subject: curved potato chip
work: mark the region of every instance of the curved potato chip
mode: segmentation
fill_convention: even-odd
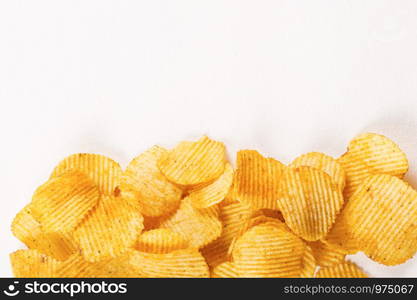
[[[167,228],[180,234],[185,239],[189,241],[190,247],[197,248],[203,247],[220,236],[222,231],[222,224],[219,219],[219,210],[217,206],[213,206],[205,209],[196,209],[191,203],[190,199],[186,198],[181,201],[180,208],[170,217],[160,224],[160,228]]]
[[[10,254],[10,259],[14,276],[18,278],[43,278],[54,277],[55,272],[60,262],[41,253],[36,250],[19,250]]]
[[[112,195],[115,189],[119,184],[120,177],[122,173],[122,170],[119,164],[113,160],[105,156],[97,154],[81,153],[71,155],[62,160],[55,168],[51,176],[51,178],[57,177],[70,170],[76,170],[84,173],[98,186],[101,193],[108,195]]]
[[[342,263],[345,259],[346,255],[345,252],[335,247],[333,247],[321,241],[317,241],[308,243],[312,250],[315,259],[318,266],[323,267],[329,267],[338,264]]]
[[[314,278],[316,267],[317,266],[315,258],[312,251],[311,247],[307,246],[305,252],[303,256],[301,271],[300,276],[302,278]]]
[[[149,253],[153,253],[160,254],[169,253],[176,250],[179,250],[188,248],[188,241],[181,235],[169,229],[162,228],[160,229],[156,229],[145,232],[140,235],[134,247],[139,251]]]
[[[238,278],[238,274],[235,267],[233,262],[223,262],[212,269],[211,274],[211,278]]]
[[[351,262],[347,261],[346,262],[335,265],[330,267],[320,268],[316,275],[316,278],[365,278],[369,277],[355,264]]]
[[[339,162],[334,158],[323,153],[317,152],[309,152],[311,153],[304,154],[296,158],[289,166],[295,168],[303,166],[307,166],[315,168],[325,172],[331,177],[333,181],[339,188],[339,189],[343,191],[345,184],[345,172]]]
[[[226,261],[229,257],[228,253],[230,245],[241,229],[251,216],[252,212],[249,206],[242,203],[235,203],[227,205],[220,206],[220,212],[219,217],[223,225],[223,229],[220,237],[213,241],[202,249],[201,251],[207,262],[212,267]]]
[[[252,278],[256,277],[263,278],[288,277],[299,277],[301,272],[303,263],[303,257],[306,247],[302,240],[287,230],[284,224],[279,224],[276,222],[266,222],[251,228],[238,239],[233,248],[232,253],[233,260],[239,277]]]
[[[325,237],[335,220],[337,215],[341,209],[344,201],[342,193],[333,182],[330,176],[326,173],[311,167],[287,168],[284,172],[281,187],[281,196],[278,201],[280,209],[288,226],[295,233],[307,241],[314,241]]]
[[[198,208],[207,208],[211,206],[219,203],[224,200],[229,191],[233,181],[233,169],[231,165],[227,163],[223,174],[211,184],[207,186],[197,190],[191,190],[188,197],[190,198],[193,205]]]
[[[236,194],[239,201],[251,205],[255,209],[278,209],[278,204],[277,200],[280,194],[279,185],[283,171],[285,167],[282,163],[272,158],[266,158],[254,150],[242,150],[237,153],[237,169],[235,175],[234,187],[236,190]]]
[[[395,265],[403,263],[414,256],[417,251],[417,192],[409,184],[394,176],[381,174],[383,175],[373,175],[369,177],[358,187],[356,191],[349,200],[344,210],[344,214],[348,230],[352,236],[359,248],[372,259],[382,264],[389,265]]]
[[[347,198],[351,196],[364,179],[373,174],[386,174],[402,178],[408,169],[408,161],[405,154],[393,141],[386,137],[378,134],[370,133],[364,133],[354,138],[349,144],[347,152],[338,159],[346,173],[346,185],[344,193]]]
[[[99,192],[96,186],[85,174],[78,171],[68,171],[60,176],[51,179],[37,189],[34,194],[32,199],[31,208],[32,215],[41,225],[46,232],[70,232],[84,219],[88,212],[94,208],[97,204],[99,199]]]
[[[147,253],[136,251],[132,259],[132,263],[136,265],[144,277],[155,278],[205,278],[210,277],[209,269],[203,257],[197,249],[188,248],[190,249],[177,250],[170,253],[162,254]]]
[[[212,140],[205,135],[196,142],[182,142],[158,160],[158,165],[162,173],[171,181],[182,186],[192,186],[212,181],[217,178],[223,173],[225,165],[225,147],[223,143]]]
[[[126,198],[135,199],[139,202],[142,214],[147,216],[154,217],[165,215],[177,209],[180,203],[182,195],[182,190],[167,180],[165,176],[160,171],[157,165],[158,160],[168,151],[158,146],[154,146],[131,161],[122,176],[120,187],[122,196]]]
[[[74,238],[78,241],[82,254],[87,261],[94,262],[119,256],[135,244],[136,240],[143,228],[143,218],[138,209],[130,205],[126,200],[121,197],[102,196],[97,207],[77,228],[74,233]]]
[[[29,204],[20,211],[15,217],[12,223],[12,233],[29,248],[38,250],[41,253],[61,261],[67,259],[69,256],[77,251],[77,247],[70,235],[58,232],[44,232],[39,223],[32,216]]]

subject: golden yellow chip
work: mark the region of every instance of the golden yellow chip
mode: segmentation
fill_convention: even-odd
[[[343,196],[341,191],[333,182],[330,176],[324,172],[311,167],[300,167],[296,168],[287,168],[284,172],[282,177],[281,192],[279,199],[279,207],[284,217],[286,223],[291,229],[295,233],[307,241],[314,241],[325,237],[330,229],[343,205]]]
[[[143,215],[154,217],[168,214],[178,208],[182,195],[182,190],[168,180],[159,170],[157,163],[160,158],[169,152],[163,148],[158,146],[154,146],[131,161],[122,176],[120,187],[122,196],[126,198],[135,199],[140,203],[140,208]]]
[[[12,231],[14,235],[31,249],[35,249],[44,254],[52,257],[58,260],[66,260],[71,254],[75,253],[77,249],[73,239],[70,234],[66,234],[58,232],[44,232],[39,223],[33,217],[30,209],[30,205],[27,205],[17,214],[12,223]]]
[[[242,150],[237,153],[237,168],[235,176],[234,186],[239,201],[251,205],[255,209],[278,209],[278,205],[277,200],[280,194],[279,185],[283,171],[285,167],[282,163],[272,158],[266,158],[254,150]]]
[[[185,198],[181,202],[180,208],[169,218],[160,224],[160,228],[167,228],[178,233],[189,242],[190,247],[197,248],[203,247],[219,237],[222,231],[222,224],[219,219],[219,209],[216,205],[205,209],[198,209],[193,206],[189,198]]]
[[[122,173],[122,170],[119,164],[113,160],[105,156],[97,154],[80,153],[78,154],[74,154],[67,157],[58,164],[52,173],[51,178],[59,176],[70,170],[76,170],[84,173],[98,186],[101,193],[108,195],[112,195],[115,189],[119,184],[120,177]]]
[[[140,235],[134,247],[139,251],[149,253],[153,253],[160,254],[169,253],[176,250],[179,250],[188,248],[189,243],[182,235],[169,229],[163,228],[159,228],[161,229],[156,229],[145,232]]]
[[[164,254],[147,253],[136,251],[132,258],[131,262],[136,265],[144,277],[155,278],[206,278],[210,277],[209,269],[203,257],[197,249],[188,248],[190,249],[179,250]]]
[[[308,246],[306,246],[305,252],[303,256],[301,271],[300,276],[302,278],[314,278],[315,273],[317,265],[312,249]]]
[[[316,278],[367,278],[368,276],[355,264],[351,262],[347,261],[342,263],[328,267],[320,268],[316,275]]]
[[[211,274],[211,278],[237,278],[239,277],[233,262],[223,262],[212,269]]]
[[[212,140],[205,135],[196,142],[182,142],[158,160],[158,165],[163,174],[171,181],[182,186],[186,186],[187,187],[209,182],[219,177],[224,172],[225,164],[225,147],[223,143]]]
[[[332,157],[320,152],[311,152],[306,154],[297,157],[289,166],[295,168],[303,166],[307,166],[315,168],[325,172],[331,177],[333,181],[339,188],[339,189],[343,191],[345,184],[345,172],[339,162]]]
[[[252,212],[250,206],[239,202],[227,205],[220,206],[220,219],[223,225],[223,229],[220,237],[215,240],[203,248],[202,249],[202,253],[209,265],[213,267],[229,259],[228,251],[233,240],[244,226],[251,216]]]
[[[122,197],[102,196],[97,207],[77,228],[73,234],[78,243],[84,257],[87,261],[94,262],[119,256],[135,244],[136,240],[143,228],[143,218],[138,209],[132,205]]]
[[[354,138],[349,144],[347,152],[338,159],[346,173],[346,187],[344,193],[347,198],[351,196],[359,185],[370,175],[375,174],[386,174],[402,178],[408,169],[408,161],[405,154],[393,141],[382,135],[371,133],[364,133]]]
[[[356,191],[349,200],[343,212],[347,226],[349,232],[355,241],[357,246],[372,259],[382,264],[389,265],[395,265],[403,263],[414,256],[417,251],[417,192],[409,184],[394,176],[381,174],[383,175],[373,175],[369,177],[358,187]]]
[[[300,276],[303,265],[303,257],[306,247],[302,240],[287,230],[284,224],[276,222],[266,222],[251,228],[238,239],[233,248],[232,253],[232,257],[239,277],[260,278],[291,277],[296,277]]]
[[[58,261],[41,253],[36,250],[18,250],[18,251],[11,253],[10,256],[11,263],[14,276],[18,278],[44,278],[53,277],[56,269],[60,261]]]
[[[99,199],[99,191],[94,183],[83,173],[76,171],[68,171],[60,176],[51,179],[37,189],[33,196],[31,206],[31,211],[33,216],[41,225],[46,232],[70,232],[84,219],[88,212],[94,208],[97,204]]]
[[[207,186],[197,190],[193,189],[190,192],[188,197],[190,198],[193,205],[198,208],[207,208],[211,206],[219,203],[224,200],[229,191],[233,181],[233,169],[231,165],[227,163],[223,174],[211,184]]]
[[[345,259],[346,255],[344,251],[336,247],[332,247],[332,246],[321,241],[316,241],[308,243],[312,250],[315,259],[318,266],[323,267],[329,267],[338,264],[342,263]]]

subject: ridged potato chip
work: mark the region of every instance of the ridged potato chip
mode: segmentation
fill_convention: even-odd
[[[238,274],[235,267],[233,262],[223,262],[212,269],[211,274],[211,278],[238,278]]]
[[[288,166],[295,168],[303,166],[307,166],[315,168],[325,172],[331,177],[333,181],[339,188],[339,189],[343,191],[345,184],[345,171],[337,160],[332,157],[320,152],[311,152],[302,155],[293,160],[293,162]]]
[[[355,264],[351,262],[347,261],[342,263],[329,267],[321,268],[320,268],[316,275],[316,278],[367,278],[368,276]]]
[[[36,250],[19,250],[10,254],[10,259],[14,276],[18,278],[44,278],[53,277],[60,262],[41,253]]]
[[[140,203],[140,208],[143,215],[152,217],[156,217],[168,214],[178,208],[182,197],[182,190],[168,180],[159,170],[157,163],[160,158],[169,152],[163,148],[158,146],[154,146],[131,161],[124,172],[121,181],[120,187],[122,196],[126,198],[135,199]]]
[[[101,193],[108,195],[112,195],[115,189],[119,184],[120,177],[122,173],[122,170],[119,164],[113,160],[105,156],[97,154],[81,153],[71,155],[62,160],[56,167],[52,173],[51,178],[59,176],[70,170],[76,170],[84,173],[98,186]]]
[[[349,200],[343,212],[346,220],[348,230],[358,246],[365,253],[372,259],[382,264],[389,265],[395,265],[403,263],[414,256],[417,251],[417,192],[407,183],[396,177],[389,175],[382,174],[369,176],[358,188]]]
[[[305,252],[303,256],[300,277],[303,278],[314,278],[315,273],[317,265],[313,252],[310,246],[306,246]]]
[[[344,251],[337,248],[329,245],[321,241],[316,241],[314,242],[309,242],[308,244],[311,248],[315,259],[318,266],[323,267],[328,267],[342,263],[345,259],[346,255]]]
[[[46,232],[70,232],[86,217],[87,213],[96,206],[100,197],[98,188],[85,174],[78,171],[68,171],[60,176],[51,179],[37,189],[33,196],[31,204],[31,212],[33,216],[41,225]]]
[[[332,180],[330,176],[326,173],[311,167],[302,166],[297,168],[287,168],[282,175],[281,194],[278,201],[280,210],[284,217],[286,223],[291,229],[295,233],[307,241],[315,241],[325,237],[335,220],[337,215],[341,209],[344,201],[342,192]]]
[[[169,229],[163,228],[159,228],[161,229],[156,229],[145,232],[140,235],[135,245],[135,249],[142,252],[160,254],[169,253],[176,250],[187,249],[190,243],[180,234]]]
[[[240,237],[234,245],[232,252],[232,257],[239,277],[252,278],[299,277],[303,266],[303,256],[305,252],[306,246],[301,239],[297,237],[286,229],[284,224],[275,222],[266,222],[251,228]]]
[[[370,175],[375,174],[386,174],[402,178],[408,169],[408,161],[405,154],[393,141],[386,137],[378,134],[370,133],[364,133],[354,138],[349,144],[347,152],[338,159],[346,173],[346,186],[344,191],[345,197],[349,198],[360,184],[364,180]]]
[[[137,239],[143,228],[143,218],[137,207],[132,206],[128,201],[121,197],[106,196],[102,195],[98,205],[94,211],[78,226],[74,233],[74,237],[77,241],[84,257],[87,261],[94,262],[119,256],[126,251],[129,247],[133,247]]]
[[[278,209],[278,204],[277,200],[280,194],[279,188],[282,174],[285,167],[282,163],[272,158],[266,158],[254,150],[242,150],[237,153],[237,169],[235,175],[234,187],[239,201],[251,205],[253,209]]]
[[[94,264],[85,260],[81,254],[77,252],[72,255],[66,260],[59,263],[56,268],[52,277],[59,278],[86,278],[97,277],[94,267]]]
[[[164,254],[147,253],[136,251],[133,256],[131,262],[137,266],[140,271],[142,276],[152,278],[206,278],[210,277],[209,269],[203,257],[197,249],[189,248],[190,249],[179,250]]]
[[[27,205],[17,214],[12,223],[12,233],[29,248],[38,250],[41,253],[52,257],[58,260],[64,260],[77,251],[77,247],[71,235],[58,232],[44,232],[39,223],[33,217],[30,209],[30,205]]]
[[[219,203],[224,200],[229,191],[233,181],[233,169],[231,165],[227,163],[223,174],[211,184],[205,187],[196,190],[194,189],[189,192],[189,197],[193,205],[198,208],[207,208],[211,206]]]
[[[182,235],[184,239],[188,240],[190,247],[196,248],[200,248],[205,246],[220,236],[222,231],[222,224],[219,219],[219,209],[216,205],[205,209],[199,209],[194,207],[189,199],[185,198],[181,202],[179,209],[169,218],[160,224],[160,228],[167,228]]]
[[[219,217],[223,225],[223,229],[220,237],[213,241],[202,249],[202,253],[209,265],[213,267],[229,259],[228,251],[233,240],[247,221],[248,221],[252,214],[252,211],[249,205],[237,202],[229,205],[220,206],[219,210],[220,212]]]
[[[179,143],[175,148],[159,159],[158,165],[163,174],[171,181],[182,186],[187,187],[209,182],[219,177],[224,172],[225,164],[225,147],[223,143],[212,140],[205,136],[204,136],[195,142],[190,142],[188,141]]]

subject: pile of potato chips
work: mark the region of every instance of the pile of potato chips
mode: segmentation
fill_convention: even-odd
[[[12,233],[29,248],[11,253],[11,261],[15,277],[206,277],[224,278],[253,277],[368,277],[357,265],[346,260],[346,256],[361,251],[376,262],[389,266],[404,263],[417,252],[417,192],[402,179],[408,168],[407,158],[397,145],[386,137],[377,134],[365,133],[358,136],[350,142],[346,153],[336,159],[319,152],[303,154],[288,165],[264,156],[254,150],[242,150],[237,153],[236,170],[226,159],[224,144],[204,136],[196,142],[185,141],[168,150],[156,145],[133,159],[124,171],[113,159],[95,154],[77,154],[69,156],[56,166],[50,178],[35,191],[31,202],[16,215],[12,225]]]

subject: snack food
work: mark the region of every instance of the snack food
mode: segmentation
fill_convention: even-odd
[[[311,152],[300,156],[287,166],[272,158],[266,158],[255,150],[242,150],[237,153],[236,171],[225,158],[225,145],[206,136],[198,140],[182,142],[170,150],[155,146],[134,158],[124,170],[112,159],[96,154],[74,154],[60,162],[49,179],[35,191],[31,202],[18,212],[12,224],[12,233],[29,248],[14,252],[9,256],[15,277],[130,277],[137,278],[160,277],[200,277],[204,278],[275,277],[368,277],[359,267],[346,259],[346,255],[361,251],[377,262],[389,266],[404,263],[417,253],[417,192],[402,178],[408,168],[407,158],[395,143],[381,135],[366,133],[355,138],[349,143],[348,151],[337,160],[320,152]]]

